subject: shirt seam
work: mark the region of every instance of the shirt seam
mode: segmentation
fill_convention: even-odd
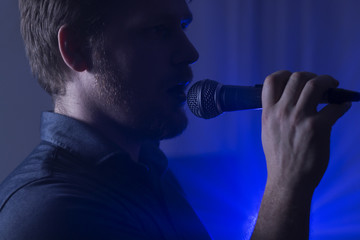
[[[13,191],[9,195],[3,203],[0,208],[0,212],[4,209],[6,205],[14,195],[22,189],[23,189],[27,186],[33,184],[35,182],[43,180],[48,178],[52,175],[52,171],[50,171],[50,172],[47,176],[35,179],[22,185]],[[58,148],[55,148],[53,153],[51,157],[51,160],[54,160],[56,157],[59,150]]]

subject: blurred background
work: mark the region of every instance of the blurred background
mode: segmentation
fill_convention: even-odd
[[[340,81],[340,87],[360,91],[360,1],[355,0],[195,0],[190,4],[194,15],[194,22],[188,30],[188,35],[200,53],[200,59],[193,66],[195,80],[210,78],[226,84],[239,85],[252,85],[261,83],[268,74],[281,69],[293,71],[310,71],[320,74],[330,74]],[[169,157],[169,164],[180,180],[192,204],[215,240],[240,239],[248,239],[251,233],[263,192],[266,179],[266,166],[261,144],[261,110],[227,113],[210,120],[197,119],[188,111],[190,123],[185,133],[175,139],[164,141],[161,146]],[[41,112],[52,109],[51,99],[40,88],[31,74],[25,55],[19,30],[17,0],[0,0],[0,182],[31,152],[39,141],[39,121]],[[312,207],[310,239],[316,240],[349,239],[360,239],[360,148],[357,140],[360,135],[360,129],[357,125],[360,119],[360,103],[355,103],[350,111],[333,128],[331,147],[331,157],[329,167],[314,196]]]

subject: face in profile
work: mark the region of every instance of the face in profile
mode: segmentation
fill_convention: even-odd
[[[105,33],[103,48],[96,51],[93,70],[96,78],[96,85],[94,94],[97,103],[103,114],[120,127],[127,129],[144,138],[161,139],[173,137],[179,134],[186,128],[187,120],[183,107],[186,99],[185,94],[186,85],[192,80],[190,65],[198,59],[198,52],[189,41],[184,31],[191,21],[192,17],[185,0],[131,0],[124,6],[120,7],[114,11],[116,13]]]

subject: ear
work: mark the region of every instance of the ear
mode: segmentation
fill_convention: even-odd
[[[64,62],[71,69],[78,72],[82,72],[88,69],[89,67],[87,55],[81,39],[77,33],[68,26],[64,25],[65,26],[61,26],[58,32],[58,39],[59,49]]]

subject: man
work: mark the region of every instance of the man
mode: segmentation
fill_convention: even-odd
[[[185,90],[192,77],[190,65],[198,59],[198,53],[185,35],[184,30],[191,21],[192,17],[185,0],[60,0],[20,0],[21,28],[30,64],[42,87],[54,98],[54,111],[42,114],[41,143],[30,155],[0,186],[0,239],[210,239],[209,235],[186,200],[182,191],[167,165],[167,160],[157,146],[160,140],[178,135],[186,128],[187,121],[183,108],[185,100]],[[331,127],[349,108],[349,104],[327,106],[319,112],[315,109],[327,89],[337,87],[337,81],[328,76],[317,76],[311,73],[291,73],[287,71],[280,71],[268,76],[264,83],[263,96],[262,139],[268,167],[268,181],[252,239],[304,239],[308,238],[309,211],[313,192],[325,171],[329,158],[329,142]]]

